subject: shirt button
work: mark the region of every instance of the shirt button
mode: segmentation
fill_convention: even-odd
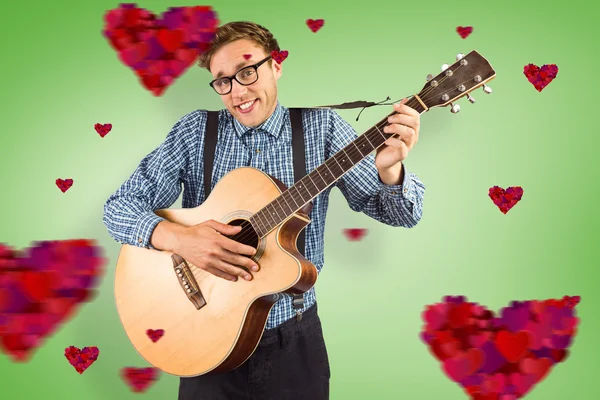
[[[144,241],[140,238],[138,238],[138,242],[141,243]]]
[[[391,193],[395,195],[396,195],[396,191],[392,191]]]
[[[404,190],[404,194],[407,194],[408,190],[408,188],[405,188]]]
[[[256,149],[256,153],[260,153],[260,150],[258,149]]]

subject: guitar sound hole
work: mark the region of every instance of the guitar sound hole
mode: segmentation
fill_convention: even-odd
[[[256,233],[251,224],[248,220],[240,219],[236,219],[231,221],[228,225],[237,226],[242,226],[242,230],[236,234],[228,237],[231,239],[243,244],[250,246],[256,249],[258,248],[259,240],[258,234]]]

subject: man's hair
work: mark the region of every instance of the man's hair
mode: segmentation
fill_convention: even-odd
[[[217,50],[230,43],[238,40],[245,39],[253,41],[262,48],[269,56],[273,50],[279,51],[279,46],[277,41],[273,36],[271,32],[264,27],[255,23],[247,21],[239,21],[235,22],[231,22],[219,27],[213,40],[207,50],[200,55],[199,62],[199,66],[206,69],[210,72],[210,64],[213,56]],[[269,66],[273,60],[268,60]]]

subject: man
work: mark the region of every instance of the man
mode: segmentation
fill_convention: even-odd
[[[239,229],[211,220],[188,228],[159,218],[153,211],[170,207],[178,198],[184,185],[182,207],[197,207],[204,199],[203,176],[203,145],[206,117],[206,110],[197,110],[186,115],[177,122],[163,143],[143,159],[131,177],[106,201],[104,221],[111,236],[118,242],[177,253],[201,269],[225,279],[253,279],[240,265],[254,272],[253,248],[236,242],[225,236],[237,233]],[[271,52],[279,49],[277,41],[266,28],[249,22],[233,22],[220,27],[210,49],[201,55],[200,64],[213,75],[211,86],[222,99],[226,109],[219,111],[218,139],[214,162],[213,185],[232,169],[250,165],[277,178],[289,187],[294,183],[291,143],[291,124],[288,110],[277,101],[277,82],[282,74],[282,66],[270,57]],[[243,365],[228,373],[180,379],[179,400],[324,400],[329,398],[330,369],[313,288],[305,294],[301,318],[297,319],[290,295],[276,303],[270,313],[262,340],[254,353]],[[374,154],[368,156],[337,181],[336,185],[342,192],[352,210],[363,213],[387,225],[413,227],[420,221],[425,187],[415,175],[407,171],[402,163],[418,139],[420,118],[416,110],[397,103],[393,108],[399,113],[391,118],[385,132],[399,134],[400,138],[391,138]],[[355,130],[332,109],[313,109],[304,113],[303,120],[306,142],[307,174],[357,137]],[[307,227],[305,255],[320,271],[323,266],[323,243],[325,218],[330,187],[314,199],[310,217],[312,221]]]

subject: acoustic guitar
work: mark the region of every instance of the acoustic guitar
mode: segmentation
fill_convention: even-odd
[[[199,207],[184,209],[165,209],[154,211],[157,215],[186,227],[212,219],[226,224],[243,226],[241,232],[227,237],[258,249],[252,258],[260,268],[251,281],[239,280],[232,282],[205,272],[177,254],[122,244],[117,263],[115,279],[115,299],[120,319],[128,337],[136,350],[148,363],[169,374],[182,377],[191,377],[209,373],[229,371],[239,366],[251,356],[263,334],[269,312],[282,293],[297,294],[306,292],[316,283],[317,268],[299,253],[295,243],[299,233],[311,222],[308,216],[312,207],[312,200],[393,135],[382,132],[392,112],[320,166],[288,188],[277,179],[253,167],[243,167],[230,171],[216,185],[206,200]],[[451,106],[453,114],[461,109],[454,101],[464,96],[475,102],[469,93],[481,86],[487,94],[492,90],[485,84],[495,77],[495,72],[487,60],[474,50],[466,55],[458,54],[455,64],[442,66],[442,72],[435,77],[428,75],[426,83],[418,94],[413,95],[406,104],[421,113],[437,107]],[[155,342],[146,335],[147,329],[164,329],[164,336]]]

